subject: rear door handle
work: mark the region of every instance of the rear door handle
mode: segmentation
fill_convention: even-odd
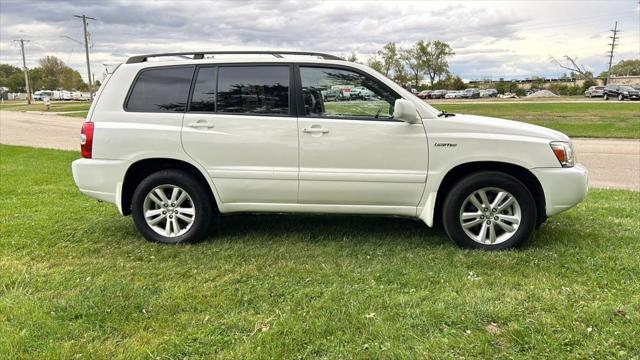
[[[329,130],[320,126],[316,125],[314,125],[309,128],[303,128],[302,132],[304,133],[321,134],[325,134],[329,132]]]
[[[198,120],[194,122],[188,124],[189,127],[198,128],[212,128],[216,126],[213,123],[213,122],[206,120]]]

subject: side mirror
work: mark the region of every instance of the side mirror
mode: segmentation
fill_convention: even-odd
[[[396,99],[394,107],[393,118],[406,122],[411,124],[420,122],[420,119],[417,113],[417,110],[414,104],[407,100],[403,99]]]

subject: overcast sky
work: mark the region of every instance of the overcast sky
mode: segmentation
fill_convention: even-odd
[[[14,39],[22,38],[30,40],[26,47],[28,68],[34,66],[43,55],[56,55],[87,78],[83,46],[65,37],[82,40],[82,21],[73,14],[84,14],[98,19],[90,22],[92,67],[100,80],[104,67],[100,64],[105,61],[123,61],[130,55],[145,53],[202,50],[269,49],[318,51],[345,55],[353,51],[363,61],[389,41],[405,47],[418,40],[443,40],[449,43],[457,54],[450,59],[451,70],[465,79],[477,79],[487,77],[521,78],[535,76],[559,76],[564,72],[548,60],[552,56],[572,55],[578,57],[580,62],[596,73],[606,69],[609,31],[617,19],[621,35],[614,61],[640,57],[640,10],[638,0],[614,1],[544,1],[528,2],[508,1],[496,2],[474,1],[451,2],[337,1],[317,2],[277,1],[85,1],[1,1],[0,6],[0,62],[21,66],[20,49]]]

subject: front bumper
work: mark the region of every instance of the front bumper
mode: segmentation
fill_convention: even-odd
[[[82,193],[90,197],[100,200],[116,204],[122,214],[121,201],[121,194],[123,181],[127,170],[131,163],[125,160],[114,160],[84,159],[75,160],[72,164],[72,170],[74,181]]]
[[[552,216],[569,209],[575,206],[586,198],[588,190],[588,170],[581,164],[577,164],[570,168],[535,168],[531,170],[540,182],[544,191],[546,204],[546,216]]]

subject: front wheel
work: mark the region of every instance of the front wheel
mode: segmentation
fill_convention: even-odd
[[[526,186],[516,178],[505,173],[488,171],[472,174],[458,182],[450,191],[445,200],[443,208],[443,222],[445,230],[451,239],[462,247],[490,250],[503,250],[519,246],[531,236],[535,227],[537,216],[535,200]]]
[[[624,99],[624,96],[621,94],[618,95],[618,100],[621,101],[625,100]]]
[[[172,244],[187,242],[195,242],[205,237],[209,230],[213,214],[213,206],[207,192],[201,182],[190,174],[179,170],[170,169],[160,171],[150,175],[139,184],[134,192],[132,202],[132,217],[137,228],[148,241]]]
[[[604,101],[605,100],[609,100],[609,98],[608,94],[605,93],[603,96]]]

